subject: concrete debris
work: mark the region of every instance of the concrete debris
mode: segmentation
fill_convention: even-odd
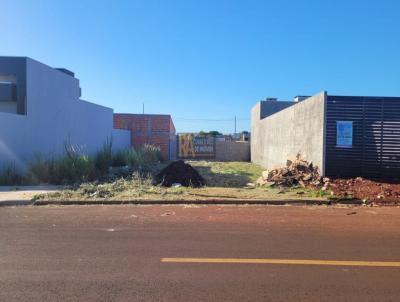
[[[330,179],[326,177],[321,177],[318,170],[318,167],[313,166],[313,164],[301,159],[299,155],[298,155],[295,160],[287,160],[286,167],[279,168],[271,170],[267,170],[262,172],[262,176],[257,180],[256,184],[262,186],[270,186],[275,185],[279,186],[288,187],[292,186],[299,185],[305,188],[309,186],[318,187],[322,188],[322,190],[327,190],[329,186]]]

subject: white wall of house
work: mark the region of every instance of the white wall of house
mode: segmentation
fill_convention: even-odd
[[[0,112],[0,165],[6,165],[11,162],[22,167],[28,163],[38,154],[45,157],[61,155],[64,151],[65,142],[71,144],[87,154],[92,154],[98,150],[108,138],[112,138],[115,150],[130,147],[130,131],[113,129],[113,109],[81,100],[79,82],[76,78],[58,70],[31,59],[26,58],[26,97],[27,115],[22,115]],[[2,73],[0,64],[0,75]]]

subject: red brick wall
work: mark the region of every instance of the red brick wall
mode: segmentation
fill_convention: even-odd
[[[162,155],[164,159],[171,159],[172,155],[169,151],[170,149],[170,141],[175,137],[175,128],[170,115],[160,115],[138,114],[114,114],[114,128],[119,129],[131,130],[131,145],[135,148],[139,148],[145,144],[152,144],[160,147]]]

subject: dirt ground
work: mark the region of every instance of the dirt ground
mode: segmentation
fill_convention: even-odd
[[[342,197],[346,198],[346,197],[358,199],[367,202],[371,202],[385,204],[400,204],[400,183],[391,183],[365,179],[359,177],[352,179],[332,179],[329,189],[333,192],[335,196]]]

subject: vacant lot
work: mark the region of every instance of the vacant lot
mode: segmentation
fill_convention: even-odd
[[[249,183],[255,182],[262,172],[263,168],[255,164],[247,162],[222,162],[200,161],[186,161],[191,165],[200,172],[200,173],[205,179],[208,187],[241,187],[245,186]]]
[[[298,200],[311,199],[326,200],[326,197],[321,192],[296,188],[285,189],[278,187],[257,187],[250,185],[260,176],[263,169],[255,164],[244,162],[220,162],[198,161],[187,162],[197,169],[206,180],[207,186],[200,188],[188,188],[180,186],[169,188],[153,185],[152,175],[145,176],[134,173],[131,178],[125,179],[119,179],[112,182],[100,183],[86,183],[79,186],[54,193],[42,194],[35,197],[36,199],[45,200],[99,200],[99,202],[103,200],[206,200],[237,200],[241,199],[258,200],[271,200],[294,199]],[[155,169],[155,173],[163,167],[163,165]]]

